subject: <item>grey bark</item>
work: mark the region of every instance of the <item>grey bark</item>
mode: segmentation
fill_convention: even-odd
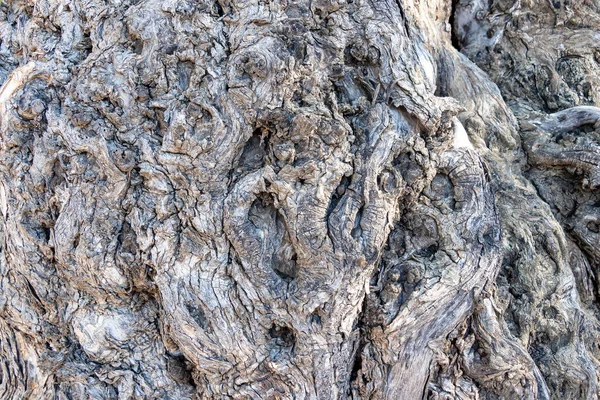
[[[0,399],[597,399],[600,346],[598,283],[600,270],[600,3],[592,1],[366,0],[204,0],[5,0],[0,6]]]

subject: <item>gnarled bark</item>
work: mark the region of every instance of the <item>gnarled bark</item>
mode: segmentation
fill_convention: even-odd
[[[315,399],[513,399],[593,399],[598,397],[599,322],[597,304],[600,164],[598,38],[600,11],[597,4],[454,1],[185,1],[13,0],[0,5],[0,209],[2,220],[0,275],[0,399],[40,398]]]

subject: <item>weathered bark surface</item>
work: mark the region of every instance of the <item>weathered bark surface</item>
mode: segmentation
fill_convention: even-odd
[[[0,399],[552,399],[597,399],[600,350],[598,283],[600,272],[600,4],[594,1],[414,0],[204,0],[5,0],[0,7],[0,240]]]

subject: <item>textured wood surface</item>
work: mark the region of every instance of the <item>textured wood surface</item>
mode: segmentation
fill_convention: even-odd
[[[597,399],[600,335],[598,292],[600,258],[600,5],[597,1],[413,0],[3,0],[0,13],[0,399]]]

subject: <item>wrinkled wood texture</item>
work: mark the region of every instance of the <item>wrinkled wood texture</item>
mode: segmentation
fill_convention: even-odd
[[[600,265],[600,2],[592,0],[332,0],[3,0],[0,11],[0,399],[597,399],[600,338],[598,286]]]

